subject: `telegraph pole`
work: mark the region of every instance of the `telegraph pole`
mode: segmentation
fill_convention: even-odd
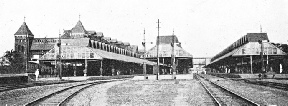
[[[27,74],[28,72],[28,68],[29,54],[29,35],[27,31],[26,36],[26,70],[25,68],[26,72]]]
[[[160,29],[159,24],[160,23],[158,18],[158,21],[157,24],[158,22],[158,28],[157,26],[158,30],[157,42],[156,40],[157,44],[156,43],[157,47],[157,69],[156,72],[157,70],[156,80],[160,79],[158,78],[159,76],[159,67],[160,69],[159,64],[159,27]]]
[[[174,30],[173,28],[172,42],[171,44],[172,48],[171,58],[171,62],[172,68],[171,66],[172,70],[172,75],[173,79],[176,79],[176,74],[175,76],[176,73],[175,72],[176,68],[175,63],[175,59],[174,50],[175,42],[174,38],[175,40]]]
[[[261,68],[262,72],[265,72],[264,62],[263,53],[264,49],[263,42],[262,40],[257,41],[260,43],[261,49],[260,55],[261,59]]]
[[[61,40],[60,36],[61,38],[60,29],[59,31],[59,44],[58,42],[59,50],[59,79],[62,80],[62,68],[61,55]]]
[[[145,61],[146,57],[146,45],[145,32],[145,27],[144,30],[144,40],[143,38],[144,42],[142,42],[142,44],[144,47],[144,53],[143,57]],[[143,65],[143,69],[144,79],[147,79],[147,72],[146,68],[146,64],[144,61]]]

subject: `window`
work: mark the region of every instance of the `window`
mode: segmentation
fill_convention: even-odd
[[[81,58],[81,53],[78,53],[78,58]]]
[[[259,49],[256,49],[256,54],[259,54]]]
[[[90,58],[94,58],[94,53],[90,53]]]
[[[273,54],[277,54],[277,48],[273,48]]]
[[[86,58],[89,58],[90,57],[89,53],[86,53]]]
[[[85,56],[85,53],[82,53],[82,57],[84,60]]]
[[[242,49],[242,54],[245,54],[245,49]]]

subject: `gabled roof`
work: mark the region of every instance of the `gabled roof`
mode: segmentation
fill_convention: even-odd
[[[16,33],[13,35],[24,35],[28,34],[29,35],[34,36],[26,24],[26,22],[23,22],[23,23]]]
[[[247,35],[245,35],[226,48],[217,54],[213,57],[212,58],[211,60],[213,61],[218,58],[234,50],[235,49],[236,49],[241,46],[248,43],[249,42],[258,42],[260,40],[269,40],[267,34],[268,33],[247,33]]]
[[[159,36],[159,41],[160,43],[158,44],[171,44],[173,41],[173,36],[174,38],[174,43],[179,43],[178,39],[176,35],[169,35],[167,36]],[[156,43],[158,41],[156,38]]]
[[[64,54],[62,58],[63,59],[92,59],[99,60],[108,59],[121,61],[125,62],[141,64],[145,63],[148,65],[156,65],[156,62],[149,61],[144,59],[141,59],[124,55],[114,53],[105,51],[104,50],[96,49],[90,47],[72,46],[65,45],[63,46],[62,47],[63,49],[62,53]],[[58,53],[57,48],[54,48],[52,49],[41,57],[40,56],[40,60],[55,60],[56,58],[55,52],[57,55]],[[92,56],[91,57],[91,52],[94,55]],[[80,53],[80,56],[77,54]],[[66,55],[69,54],[69,56]],[[84,52],[84,56],[83,54]],[[71,52],[72,51],[74,52]],[[72,54],[74,55],[71,55]]]
[[[31,49],[32,50],[50,50],[54,48],[55,44],[46,44],[43,43],[39,44],[32,44]]]
[[[269,40],[267,34],[268,33],[246,33],[248,34],[244,37],[247,37],[248,42],[258,42],[260,40]]]
[[[131,45],[126,48],[126,49],[133,52],[138,52],[138,46],[136,45]]]
[[[171,44],[160,44],[159,47],[159,57],[171,57],[172,52],[172,48]],[[174,53],[175,57],[194,57],[191,54],[186,51],[181,47],[177,46],[174,46]],[[157,46],[154,46],[154,47],[150,49],[147,53],[148,57],[154,57],[152,58],[156,57],[157,53]]]
[[[103,37],[103,35],[104,37],[103,32],[96,32],[96,36],[101,37]]]
[[[81,47],[89,46],[89,40],[91,39],[87,38],[79,38],[77,39],[61,39],[61,45],[65,45],[76,46],[83,46]]]
[[[82,33],[86,34],[87,32],[82,24],[83,23],[79,20],[76,25],[76,26],[71,29],[71,32],[74,33]]]

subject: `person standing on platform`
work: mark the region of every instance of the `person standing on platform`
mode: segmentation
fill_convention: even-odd
[[[38,81],[39,73],[39,69],[37,68],[35,72],[36,79],[35,77],[36,81]]]

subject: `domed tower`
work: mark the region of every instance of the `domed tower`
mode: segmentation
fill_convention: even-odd
[[[14,35],[15,39],[15,43],[14,50],[18,53],[23,54],[21,55],[25,56],[24,58],[28,57],[28,61],[30,56],[29,53],[30,49],[32,44],[32,42],[34,38],[34,36],[26,24],[26,22],[23,22],[23,23],[16,33]],[[27,43],[28,42],[30,43]]]

